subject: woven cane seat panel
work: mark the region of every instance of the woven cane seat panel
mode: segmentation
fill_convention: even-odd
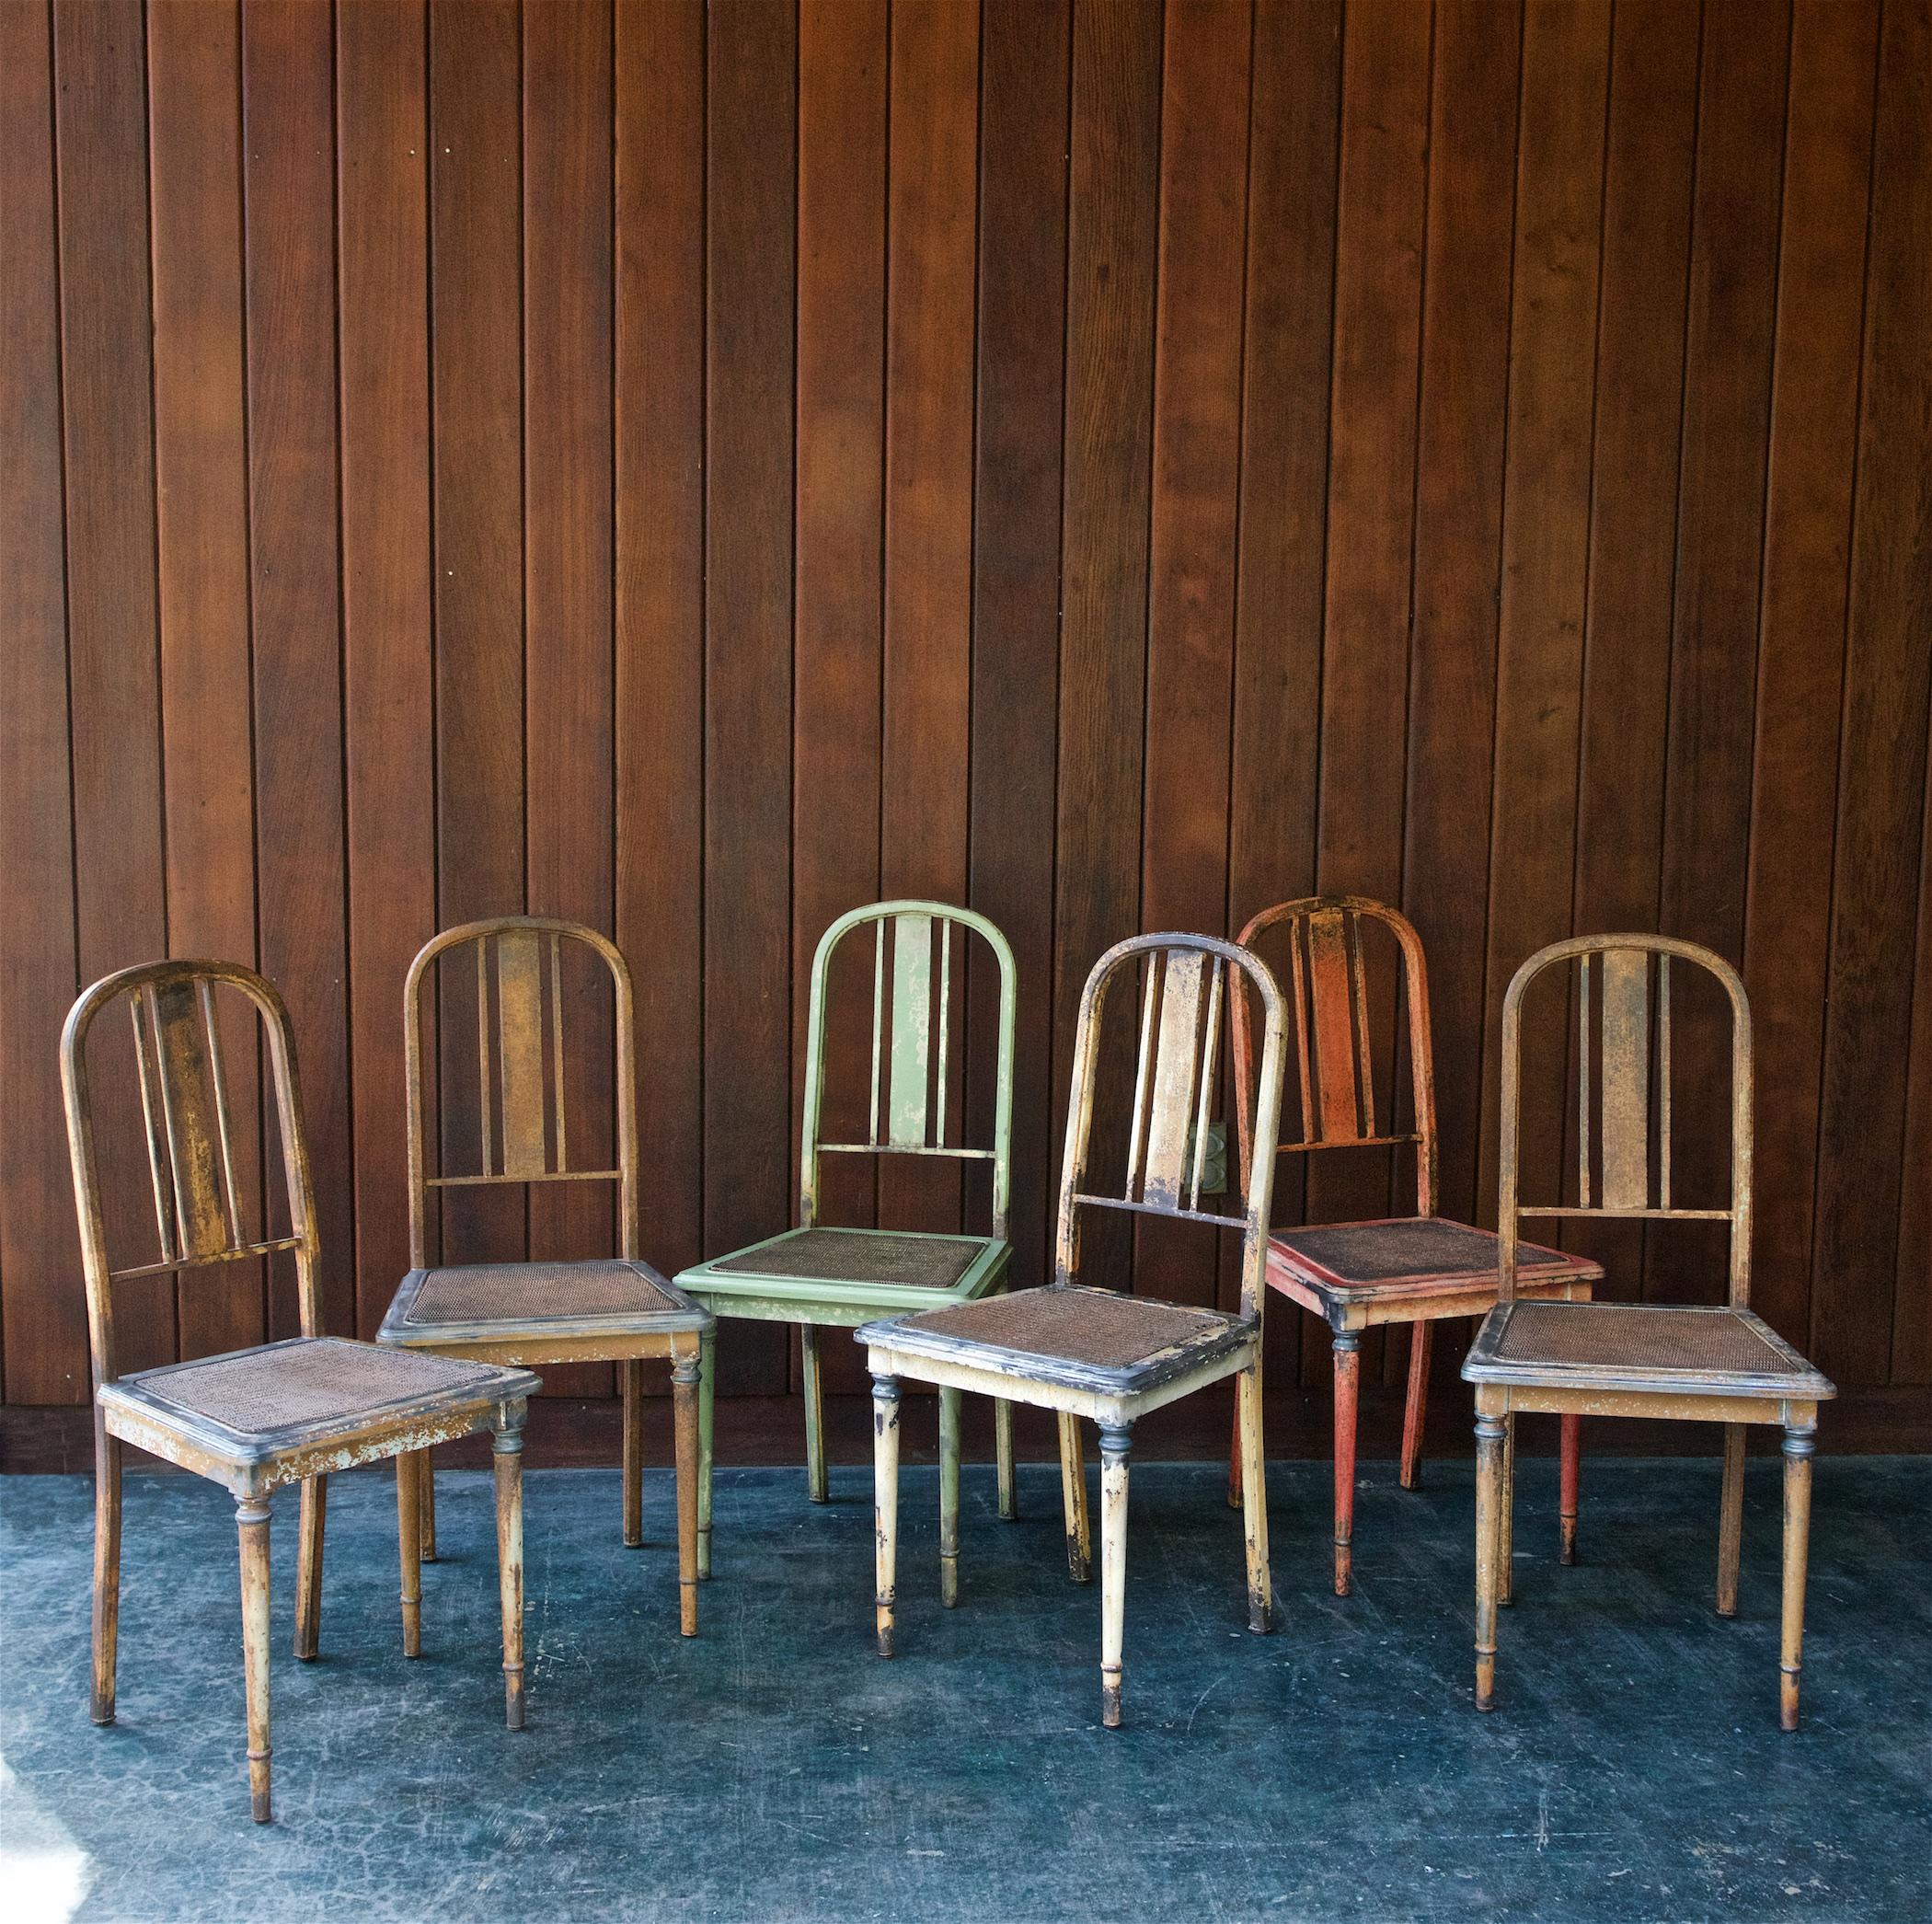
[[[708,1266],[715,1271],[804,1280],[887,1284],[943,1289],[957,1285],[987,1246],[980,1239],[912,1234],[861,1233],[846,1229],[815,1227],[793,1233],[780,1241],[719,1259]]]
[[[691,1304],[666,1287],[646,1266],[619,1261],[505,1263],[454,1266],[429,1271],[402,1321],[410,1326],[502,1321],[521,1322],[688,1311]]]
[[[1108,1290],[1076,1287],[1035,1289],[985,1297],[968,1304],[923,1313],[905,1319],[905,1329],[1108,1370],[1127,1370],[1181,1345],[1226,1337],[1247,1327],[1216,1312],[1119,1295]]]
[[[1496,1348],[1497,1360],[1504,1364],[1761,1376],[1808,1374],[1742,1319],[1726,1310],[1631,1305],[1538,1302],[1517,1302]]]
[[[505,1373],[469,1362],[330,1339],[316,1339],[211,1358],[205,1361],[121,1378],[122,1383],[238,1434],[264,1434],[303,1425],[350,1420],[397,1402],[473,1388],[483,1391]]]
[[[1353,1286],[1446,1275],[1493,1276],[1500,1262],[1500,1243],[1494,1233],[1449,1220],[1432,1217],[1296,1228],[1273,1233],[1272,1244]],[[1559,1252],[1527,1243],[1518,1243],[1519,1269],[1547,1264],[1566,1269],[1570,1262]]]

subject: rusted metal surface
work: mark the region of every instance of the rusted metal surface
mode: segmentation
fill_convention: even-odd
[[[1786,1456],[1780,1719],[1784,1730],[1797,1728],[1811,1456],[1818,1402],[1834,1396],[1834,1385],[1749,1309],[1753,1174],[1753,1085],[1750,1013],[1742,980],[1723,957],[1684,940],[1645,934],[1620,934],[1560,941],[1528,958],[1510,983],[1503,1003],[1499,1297],[1465,1360],[1463,1377],[1476,1385],[1478,1414],[1478,1700],[1486,1708],[1494,1689],[1494,1604],[1508,1600],[1511,1538],[1511,1434],[1517,1412],[1554,1411],[1563,1418],[1562,1561],[1574,1561],[1577,1503],[1574,1435],[1581,1416],[1638,1416],[1714,1422],[1726,1425],[1716,1597],[1719,1615],[1735,1615],[1741,1548],[1745,1423],[1781,1424]],[[1725,1305],[1560,1303],[1523,1297],[1524,1215],[1725,1222],[1730,1235]],[[1597,1131],[1602,1181],[1593,1186],[1587,1152],[1579,1158],[1577,1204],[1524,1199],[1519,1191],[1523,998],[1539,974],[1574,962],[1578,973],[1579,1059],[1599,1053]],[[1671,1203],[1670,986],[1673,963],[1702,969],[1724,989],[1731,1012],[1731,1181],[1727,1206],[1680,1208]],[[1590,981],[1600,974],[1600,1033],[1592,1037]],[[1588,1082],[1579,1116],[1580,1134],[1590,1123]]]

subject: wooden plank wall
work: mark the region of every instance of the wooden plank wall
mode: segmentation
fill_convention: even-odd
[[[85,1335],[53,1063],[59,1020],[79,985],[144,956],[208,951],[259,964],[288,994],[302,1046],[333,1328],[372,1330],[405,1259],[398,990],[408,956],[438,925],[522,907],[580,916],[616,934],[640,983],[648,1249],[667,1270],[788,1221],[807,963],[828,918],[885,891],[968,901],[1006,928],[1022,970],[1015,1203],[1020,1281],[1041,1276],[1076,994],[1100,949],[1146,926],[1234,930],[1260,904],[1320,887],[1402,902],[1433,963],[1445,1212],[1494,1216],[1498,1006],[1517,962],[1572,930],[1664,928],[1741,962],[1757,1008],[1761,1305],[1851,1390],[1932,1384],[1932,887],[1926,785],[1932,615],[1932,5],[1910,0],[16,0],[0,9],[0,1393],[17,1406],[86,1400]],[[144,1362],[288,1328],[282,1279],[139,1292],[123,1339]],[[504,1253],[594,1245],[609,1215],[586,1195],[465,1222]],[[1678,1296],[1711,1283],[1711,1250],[1607,1235],[1616,1293]],[[726,1390],[771,1397],[796,1381],[781,1334],[756,1328],[723,1344]],[[1388,1171],[1284,1179],[1283,1215],[1386,1207]],[[1232,1285],[1204,1253],[1143,1235],[1143,1281],[1198,1300]],[[1320,1381],[1326,1345],[1278,1311],[1269,1339],[1277,1384]],[[861,1219],[901,1220],[931,1192],[840,1174],[836,1197]],[[1538,1139],[1560,1142],[1565,1075],[1552,1031],[1532,1054]],[[1708,1037],[1687,1023],[1689,1131],[1721,1079]]]

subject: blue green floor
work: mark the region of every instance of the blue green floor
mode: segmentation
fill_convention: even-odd
[[[1021,1522],[996,1521],[990,1469],[966,1471],[960,1607],[937,1606],[935,1472],[905,1470],[898,1658],[872,1654],[869,1472],[835,1469],[831,1506],[808,1505],[798,1469],[719,1471],[715,1564],[697,1640],[678,1638],[668,1474],[650,1475],[645,1550],[620,1548],[615,1472],[534,1470],[527,1479],[529,1729],[502,1729],[490,1503],[480,1474],[442,1478],[441,1561],[425,1572],[424,1656],[405,1661],[397,1621],[393,1483],[373,1473],[338,1479],[331,1493],[320,1663],[289,1657],[294,1500],[276,1499],[275,1825],[247,1821],[232,1504],[212,1486],[172,1476],[129,1479],[119,1725],[97,1730],[86,1718],[90,1489],[74,1477],[0,1480],[0,1747],[6,1757],[0,1913],[107,1919],[891,1919],[1577,1918],[1925,1919],[1932,1897],[1932,1463],[1823,1457],[1817,1465],[1803,1731],[1777,1728],[1778,1464],[1750,1464],[1741,1617],[1712,1615],[1717,1464],[1587,1459],[1581,1563],[1556,1565],[1553,1463],[1521,1464],[1514,1607],[1502,1615],[1497,1712],[1470,1707],[1471,1469],[1449,1463],[1406,1494],[1386,1465],[1366,1465],[1358,1503],[1355,1596],[1328,1594],[1325,1467],[1277,1464],[1270,1475],[1279,1632],[1246,1632],[1239,1530],[1213,1465],[1136,1467],[1129,1548],[1126,1728],[1098,1727],[1098,1592],[1065,1581],[1054,1470],[1023,1467]]]

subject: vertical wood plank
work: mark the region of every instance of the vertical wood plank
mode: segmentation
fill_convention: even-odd
[[[822,932],[838,914],[879,897],[883,541],[888,9],[883,0],[810,0],[799,12],[797,530],[791,956],[794,1035],[804,1037],[811,959]],[[857,932],[834,961],[828,988],[822,1132],[835,1140],[865,1140],[873,928]],[[819,1208],[822,1221],[864,1226],[874,1221],[878,1169],[872,1158],[831,1157],[820,1165]],[[863,1357],[835,1342],[822,1345],[831,1389],[863,1388]],[[801,1108],[804,1049],[794,1052],[793,1114]]]
[[[1053,984],[1054,1141],[1062,1138],[1080,991],[1097,956],[1140,925],[1138,836],[1124,830],[1138,815],[1144,757],[1146,612],[1162,18],[1153,6],[1079,5],[1073,18],[1061,645]],[[1119,1169],[1125,1135],[1127,1049],[1110,1029],[1097,1097],[1092,1166],[1098,1174]],[[1083,1227],[1083,1259],[1091,1274],[1124,1284],[1130,1242],[1125,1221],[1104,1212]]]
[[[1539,946],[1569,931],[1589,523],[1593,367],[1610,20],[1605,5],[1525,7],[1511,328],[1510,391],[1504,487],[1485,1036],[1499,1034],[1502,994],[1517,965]],[[1525,1012],[1524,1197],[1553,1198],[1562,1155],[1567,1031],[1563,997],[1546,994]],[[1486,1064],[1477,1200],[1487,1221],[1497,1192],[1497,1056]]]
[[[1889,1372],[1902,1182],[1924,1183],[1924,1168],[1902,1168],[1914,933],[1927,751],[1928,682],[1932,682],[1932,556],[1923,536],[1932,522],[1932,464],[1926,460],[1926,422],[1932,420],[1932,361],[1925,352],[1925,316],[1932,310],[1932,154],[1923,134],[1932,112],[1932,7],[1923,1],[1886,7],[1880,28],[1872,193],[1872,226],[1850,594],[1850,621],[1825,1020],[1810,1355],[1844,1388],[1884,1382]]]
[[[1932,1185],[1908,1179],[1901,1194],[1896,1258],[1896,1279],[1888,1381],[1895,1385],[1932,1384]],[[1928,786],[1922,824],[1917,934],[1903,1166],[1908,1173],[1932,1167],[1932,786]],[[1758,1293],[1754,1276],[1754,1304]]]
[[[525,7],[523,15],[525,743],[527,901],[532,913],[561,916],[609,933],[615,910],[612,316],[612,15],[608,0],[588,0],[569,7]],[[574,944],[564,957],[566,1131],[580,1168],[615,1166],[614,1007],[603,963]],[[615,1248],[614,1185],[567,1182],[538,1187],[530,1197],[531,1255],[566,1260],[608,1254]],[[550,1394],[609,1396],[615,1380],[605,1365],[546,1371]]]
[[[62,475],[62,390],[52,31],[44,8],[0,8],[0,257],[8,264],[0,284],[0,822],[5,830],[6,911],[0,918],[0,1070],[22,1114],[48,1119],[45,1126],[0,1131],[0,1392],[19,1403],[85,1402],[90,1391],[84,1298],[70,1278],[75,1231],[64,1135],[53,1123],[62,1104],[53,1041],[76,987]]]
[[[1229,829],[1229,914],[1234,931],[1261,906],[1310,893],[1315,886],[1317,772],[1341,50],[1340,0],[1257,0],[1252,56],[1240,504],[1245,529],[1237,558]],[[1299,1368],[1303,1318],[1279,1312],[1267,1319],[1265,1369],[1290,1382]],[[1283,1158],[1274,1185],[1274,1219],[1286,1225],[1302,1219],[1306,1158]],[[1239,1302],[1238,1262],[1225,1256],[1219,1305],[1230,1309]],[[1264,955],[1287,978],[1279,940]]]
[[[713,7],[708,39],[707,602],[705,1222],[707,1250],[716,1254],[775,1232],[789,1220],[789,859],[791,772],[796,35],[791,10],[739,2]],[[721,1388],[782,1390],[786,1379],[781,1331],[747,1329],[719,1354]]]
[[[283,993],[299,1045],[310,1163],[337,1176],[316,1182],[323,1319],[329,1331],[345,1334],[355,1328],[352,1190],[342,1178],[351,1159],[347,1037],[342,678],[339,582],[332,39],[329,10],[247,3],[242,13],[249,453],[259,937],[263,970]],[[269,1333],[293,1334],[297,1327],[292,1267],[283,1258],[271,1265]]]
[[[1147,723],[1141,844],[1143,921],[1150,927],[1219,932],[1226,928],[1232,693],[1238,510],[1252,11],[1246,0],[1178,0],[1167,8],[1164,48],[1147,647]],[[1148,1294],[1184,1302],[1213,1302],[1218,1252],[1212,1239],[1184,1226],[1140,1225],[1135,1274]]]
[[[172,953],[255,962],[257,947],[243,316],[238,6],[155,7],[148,16],[148,102],[154,314],[155,451],[168,932]],[[214,1354],[260,1342],[264,1331],[264,1270],[259,1263],[236,1263],[191,1279],[178,1296],[182,1354]],[[238,1183],[253,1234],[261,1227],[258,1021],[251,1007],[230,994],[214,997],[229,1087]]]
[[[990,0],[983,9],[975,525],[969,901],[1008,936],[1018,977],[1013,1109],[1012,1228],[1014,1287],[1034,1286],[1044,1281],[1048,1206],[1060,1146],[1051,1138],[1053,839],[1066,254],[1066,167],[1070,1]],[[992,1141],[997,972],[977,955],[972,965],[969,1140]]]
[[[1757,1105],[1753,1307],[1800,1349],[1809,1336],[1813,1204],[1836,799],[1866,267],[1878,6],[1803,3],[1794,9],[1771,411],[1744,948],[1759,1086],[1777,1098]]]
[[[63,421],[75,921],[82,981],[167,952],[162,825],[149,257],[143,17],[139,6],[63,3],[53,9],[62,331],[60,386]],[[132,1067],[119,1032],[101,1036],[94,1051],[95,1100],[104,1120],[97,1140],[110,1252],[147,1248]],[[175,1290],[170,1278],[132,1284],[116,1299],[119,1364],[124,1371],[167,1361],[176,1355]]]
[[[699,0],[623,0],[615,18],[615,303],[616,941],[634,964],[639,1045],[640,1204],[646,1255],[669,1274],[701,1256],[704,601],[703,491],[697,481],[704,464],[704,11]]]
[[[1747,865],[1738,858],[1749,835],[1753,740],[1788,48],[1788,15],[1732,0],[1708,0],[1704,26],[1685,370],[1684,449],[1680,482],[1659,927],[1742,960]],[[1673,1070],[1683,1099],[1673,1145],[1673,1194],[1686,1206],[1707,1205],[1728,1192],[1730,1018],[1719,996],[1686,996],[1676,1015]],[[1646,1296],[1669,1299],[1719,1300],[1726,1285],[1721,1237],[1680,1231],[1646,1238]]]
[[[434,765],[428,269],[428,86],[424,7],[414,0],[385,6],[360,0],[337,11],[344,665],[351,1059],[353,1072],[358,1333],[373,1335],[409,1261],[408,1202],[397,1175],[406,1164],[404,1086],[397,1022],[399,990],[412,956],[435,928]]]
[[[1661,0],[1631,0],[1616,10],[1611,53],[1593,476],[1571,927],[1579,933],[1656,927],[1662,856],[1664,759],[1669,731],[1670,662],[1699,29],[1698,11]],[[1602,1296],[1641,1293],[1644,1226],[1606,1221],[1570,1225],[1564,1243],[1606,1265]]]
[[[436,732],[437,919],[442,927],[523,909],[525,857],[523,778],[523,240],[519,11],[514,0],[430,8],[431,287]],[[458,952],[438,974],[440,1152],[450,1172],[476,1171],[483,1132],[473,952]],[[526,1198],[517,1190],[446,1192],[440,1210],[443,1261],[521,1260],[526,1253]]]
[[[971,697],[974,317],[977,201],[978,9],[940,0],[898,0],[891,9],[886,376],[883,677],[880,786],[880,885],[885,893],[963,902],[966,891]],[[885,1159],[879,1171],[879,1220],[886,1226],[952,1230],[960,1226],[962,1191],[960,1166],[941,1159]]]

